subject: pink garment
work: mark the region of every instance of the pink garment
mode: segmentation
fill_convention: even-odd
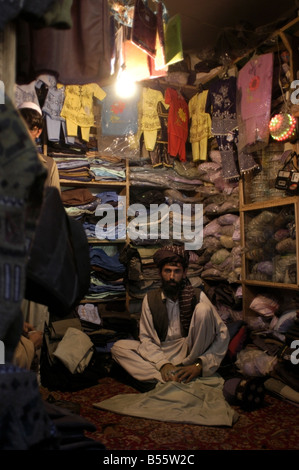
[[[267,145],[269,137],[269,124],[271,108],[272,83],[273,73],[273,53],[268,53],[263,55],[253,57],[240,71],[237,82],[238,123],[239,129],[239,151],[253,151]]]

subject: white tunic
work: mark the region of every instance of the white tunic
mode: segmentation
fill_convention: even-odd
[[[132,340],[118,340],[111,349],[112,356],[127,372],[138,380],[145,381],[156,381],[163,382],[160,370],[163,365],[167,363],[188,365],[193,364],[200,359],[202,363],[202,376],[211,376],[216,372],[227,351],[229,340],[228,330],[215,308],[203,292],[200,296],[200,302],[195,306],[187,337],[182,337],[180,327],[179,304],[167,298],[166,303],[169,321],[167,336],[164,342],[161,342],[153,325],[153,319],[148,304],[147,295],[143,301],[139,337],[140,341]]]

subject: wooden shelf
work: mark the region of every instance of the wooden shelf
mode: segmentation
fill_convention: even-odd
[[[296,261],[296,284],[289,283],[248,279],[248,272],[251,272],[250,263],[258,263],[258,261],[249,260],[246,256],[246,251],[247,247],[246,240],[246,229],[247,225],[251,219],[250,215],[254,216],[259,213],[261,213],[265,210],[272,210],[279,213],[282,208],[288,206],[293,208],[295,228],[298,228],[299,218],[299,196],[274,198],[267,200],[245,204],[244,201],[244,182],[240,180],[240,223],[242,254],[242,268],[241,279],[243,299],[243,312],[244,320],[249,322],[255,319],[259,315],[250,308],[251,303],[255,296],[259,294],[279,298],[282,303],[296,295],[299,288],[299,265],[298,261],[299,245],[299,235],[296,229],[296,239]],[[280,254],[274,251],[272,259]],[[261,247],[257,245],[257,250]]]
[[[280,28],[279,32],[285,32],[294,36],[299,36],[299,17],[297,17],[291,21],[284,26],[285,27]]]
[[[63,186],[80,187],[84,186],[85,187],[109,186],[113,186],[124,187],[127,185],[126,181],[106,181],[102,180],[86,182],[75,180],[73,181],[61,179],[59,183]]]
[[[298,198],[299,197],[295,196],[294,197],[290,197],[274,198],[270,200],[268,200],[257,202],[246,204],[240,204],[240,211],[247,211],[260,210],[268,208],[271,208],[279,206],[290,205],[294,204],[298,202]]]
[[[250,286],[267,287],[275,289],[277,288],[282,289],[292,290],[296,290],[299,288],[299,284],[290,284],[273,282],[265,281],[261,281],[249,280],[247,279],[242,281],[243,284],[246,285]]]
[[[88,243],[93,244],[122,244],[126,243],[126,239],[118,239],[114,240],[102,239],[88,238]]]

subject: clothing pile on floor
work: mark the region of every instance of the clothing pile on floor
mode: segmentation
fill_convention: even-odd
[[[259,335],[254,336],[254,343],[271,358],[273,365],[264,384],[267,390],[272,393],[299,406],[299,373],[298,369],[299,357],[299,310],[289,310],[280,317],[272,331],[268,330]]]

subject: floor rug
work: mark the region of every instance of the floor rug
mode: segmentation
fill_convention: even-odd
[[[261,408],[253,411],[245,411],[234,405],[240,419],[231,427],[222,426],[209,426],[160,422],[155,420],[126,416],[94,408],[92,403],[109,398],[121,393],[141,393],[131,387],[119,382],[113,378],[107,377],[99,380],[98,384],[90,388],[74,392],[50,392],[42,386],[41,391],[43,398],[47,399],[50,395],[57,400],[64,400],[80,405],[80,415],[86,418],[96,426],[96,431],[85,435],[100,442],[109,450],[227,450],[299,450],[299,430],[298,407],[288,402],[266,393],[265,402]]]

